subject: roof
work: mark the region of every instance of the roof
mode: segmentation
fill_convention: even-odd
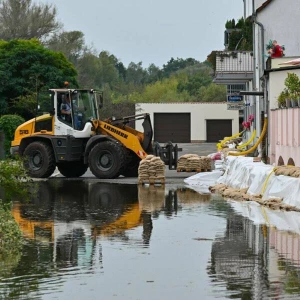
[[[264,2],[261,6],[257,8],[256,13],[259,13],[260,12],[267,7],[270,3],[274,1],[275,0],[268,0]]]

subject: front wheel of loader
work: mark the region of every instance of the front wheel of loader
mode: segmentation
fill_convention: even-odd
[[[91,171],[97,178],[104,179],[110,179],[117,178],[120,174],[120,170],[124,169],[125,161],[125,156],[123,146],[116,142],[112,141],[104,141],[100,142],[93,147],[89,155],[89,166]]]
[[[121,173],[124,177],[138,177],[138,170],[139,164],[141,160],[134,152],[128,150],[128,151],[125,168],[124,169]]]
[[[71,162],[63,162],[58,164],[57,166],[60,173],[64,176],[70,178],[74,178],[79,177],[85,174],[88,168],[88,165],[83,163],[83,161],[75,161]]]
[[[24,166],[27,171],[28,175],[34,178],[46,178],[52,175],[56,167],[54,154],[52,148],[46,143],[38,141],[29,144],[25,149],[23,154],[24,158]]]

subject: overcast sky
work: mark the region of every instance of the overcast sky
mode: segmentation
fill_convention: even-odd
[[[68,31],[77,30],[84,32],[87,45],[92,44],[99,51],[106,50],[113,54],[127,66],[132,61],[137,62],[142,61],[145,68],[152,62],[160,67],[172,57],[186,58],[191,57],[203,62],[212,50],[223,50],[223,44],[224,26],[227,19],[243,17],[243,0],[187,0],[183,1],[173,0],[75,0],[40,0],[43,2],[52,3],[57,7],[59,20],[64,24],[64,29]]]

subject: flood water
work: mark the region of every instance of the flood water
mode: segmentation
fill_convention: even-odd
[[[294,224],[286,230],[278,230],[273,226],[261,225],[245,215],[250,209],[225,201],[218,196],[202,195],[187,188],[169,188],[148,186],[124,185],[53,179],[39,184],[38,190],[29,202],[15,201],[12,212],[26,238],[22,251],[17,255],[8,261],[0,261],[0,299],[229,299],[300,299],[300,236],[295,232],[300,226]]]

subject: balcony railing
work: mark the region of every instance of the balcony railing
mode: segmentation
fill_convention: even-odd
[[[221,51],[223,52],[218,52],[216,55],[216,73],[253,73],[254,68],[253,67],[253,52],[249,51],[238,51],[240,52],[232,51],[234,52],[226,51]]]
[[[253,79],[253,69],[254,71],[253,62],[253,52],[249,51],[221,51],[216,53],[216,66],[214,82],[218,84],[243,84]]]

